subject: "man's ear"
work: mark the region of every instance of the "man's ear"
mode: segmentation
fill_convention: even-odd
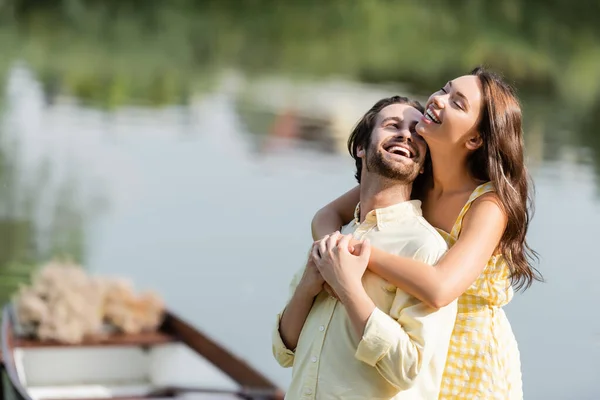
[[[363,147],[359,146],[358,145],[356,156],[360,158],[363,158],[365,155],[365,151]]]
[[[479,133],[475,132],[472,137],[467,140],[466,145],[467,149],[472,151],[476,150],[483,145],[483,141]]]

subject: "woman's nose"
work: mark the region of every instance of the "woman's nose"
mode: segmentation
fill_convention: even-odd
[[[433,97],[433,101],[432,102],[433,104],[436,108],[441,109],[445,107],[445,96],[447,95],[441,96],[443,95],[437,95]]]

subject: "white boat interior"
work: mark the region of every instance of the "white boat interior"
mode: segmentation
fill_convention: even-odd
[[[179,341],[142,346],[134,344],[105,345],[16,347],[13,352],[18,378],[33,400],[77,399],[128,398],[144,397],[155,390],[167,387],[187,387],[223,390],[235,390],[240,388],[236,382],[204,358]],[[181,397],[203,398],[202,393],[190,393]]]

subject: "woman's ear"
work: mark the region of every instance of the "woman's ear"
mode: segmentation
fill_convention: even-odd
[[[468,149],[472,151],[476,150],[483,145],[483,141],[479,133],[475,133],[472,137],[467,140],[466,145],[467,149]]]

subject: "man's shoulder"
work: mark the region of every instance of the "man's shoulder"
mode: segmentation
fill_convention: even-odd
[[[415,224],[418,230],[419,228],[422,234],[418,236],[423,240],[424,244],[435,247],[446,249],[448,248],[448,244],[438,230],[429,223],[424,217],[420,216],[415,216]]]
[[[435,264],[448,249],[448,245],[446,241],[437,229],[430,224],[426,219],[421,216],[415,216],[413,229],[417,230],[418,234],[414,236],[414,239],[417,250],[413,258],[418,259],[429,264]]]

